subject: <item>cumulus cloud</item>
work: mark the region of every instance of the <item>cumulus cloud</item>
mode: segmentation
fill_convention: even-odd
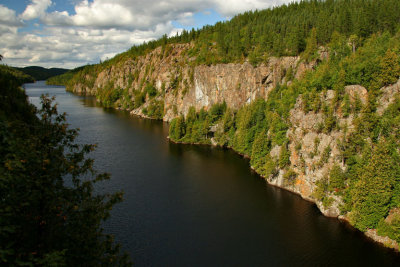
[[[290,2],[293,0],[162,0],[76,0],[73,11],[60,10],[49,12],[48,9],[58,0],[31,0],[25,9],[19,16],[12,10],[0,4],[0,52],[4,57],[4,63],[20,66],[33,65],[39,65],[47,67],[64,67],[71,68],[109,58],[126,50],[134,44],[138,44],[158,38],[165,34],[171,36],[183,31],[173,26],[174,21],[186,26],[195,24],[194,14],[201,13],[205,14],[210,10],[214,10],[224,17],[229,18],[236,14],[249,10],[261,9]],[[17,31],[24,25],[23,21],[30,24],[33,30],[25,31]],[[57,7],[56,3],[53,7]]]
[[[17,18],[16,13],[15,11],[8,8],[2,5],[0,5],[0,26],[2,25],[12,27],[16,27],[23,26],[23,24],[21,20]]]
[[[227,17],[231,17],[236,14],[251,10],[262,9],[289,3],[294,1],[290,0],[236,0],[216,0],[214,1],[210,1],[215,3],[216,10],[222,14]]]
[[[23,13],[22,12],[21,18],[25,20],[30,20],[44,16],[47,9],[51,4],[53,2],[50,0],[32,0],[31,4],[28,5]]]
[[[230,17],[238,13],[250,10],[261,9],[289,2],[291,0],[194,0],[190,1],[184,0],[138,0],[134,1],[126,0],[95,0],[92,2],[85,0],[78,3],[75,7],[75,14],[69,14],[66,12],[54,12],[42,17],[45,22],[51,25],[65,25],[87,27],[116,28],[120,28],[144,30],[169,21],[178,21],[185,25],[193,23],[192,17],[194,13],[203,11],[209,9],[215,9],[221,14],[226,17]],[[48,0],[35,0],[38,1],[50,1]]]

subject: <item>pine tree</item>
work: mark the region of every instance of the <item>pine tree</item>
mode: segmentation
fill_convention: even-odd
[[[353,206],[351,214],[351,218],[355,226],[364,232],[367,228],[375,228],[380,220],[385,217],[388,213],[390,205],[390,201],[393,193],[393,187],[396,177],[396,162],[393,162],[389,148],[385,141],[386,140],[381,140],[377,146],[373,150],[369,161],[366,165],[360,172],[360,179],[353,190],[352,198]]]
[[[307,40],[306,44],[306,48],[303,54],[303,58],[308,61],[310,61],[313,59],[314,59],[317,49],[317,39],[316,28],[313,28],[311,31],[309,38]]]

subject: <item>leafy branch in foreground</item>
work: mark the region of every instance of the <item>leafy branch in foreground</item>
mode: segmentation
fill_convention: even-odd
[[[79,145],[74,142],[78,134],[78,130],[69,128],[64,114],[58,114],[57,107],[53,104],[54,98],[42,96],[42,108],[36,112],[36,116],[7,116],[7,110],[1,110],[0,134],[0,260],[2,264],[22,266],[22,265],[81,266],[123,266],[130,265],[127,254],[121,254],[119,245],[114,244],[112,235],[104,234],[100,224],[109,217],[112,206],[122,200],[122,192],[110,194],[96,194],[94,188],[95,183],[109,179],[109,174],[96,172],[93,167],[93,160],[86,158],[87,154],[94,149],[95,145]],[[26,100],[22,98],[26,106],[31,106]]]

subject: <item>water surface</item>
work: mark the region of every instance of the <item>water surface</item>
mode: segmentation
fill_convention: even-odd
[[[170,144],[167,140],[168,124],[130,116],[126,112],[98,107],[93,97],[80,97],[66,92],[64,87],[46,85],[42,82],[24,85],[32,103],[39,105],[39,96],[44,93],[56,96],[60,111],[68,113],[68,122],[75,128],[80,128],[79,143],[98,143],[98,149],[92,154],[97,169],[112,173],[112,179],[100,185],[99,190],[111,192],[125,190],[124,202],[115,206],[110,219],[104,226],[107,232],[115,234],[116,239],[129,254],[137,266],[347,266],[400,266],[399,255],[368,240],[359,232],[337,220],[324,217],[313,204],[292,193],[266,184],[264,180],[250,171],[248,161],[229,150],[202,146]]]

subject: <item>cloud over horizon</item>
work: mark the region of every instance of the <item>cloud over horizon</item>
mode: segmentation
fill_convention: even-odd
[[[206,17],[212,10],[218,14],[220,18],[228,18],[248,10],[262,9],[290,2],[292,0],[194,0],[190,1],[184,0],[138,0],[134,1],[126,0],[87,0],[75,1],[75,5],[67,9],[59,10],[57,1],[45,0],[31,0],[22,13],[18,15],[16,11],[0,4],[0,52],[4,57],[4,63],[17,66],[38,65],[46,67],[66,67],[71,68],[90,63],[96,63],[101,59],[123,52],[133,45],[138,44],[158,38],[164,34],[171,35],[182,30],[179,25],[187,27],[194,26],[195,22],[194,15],[199,13]]]

